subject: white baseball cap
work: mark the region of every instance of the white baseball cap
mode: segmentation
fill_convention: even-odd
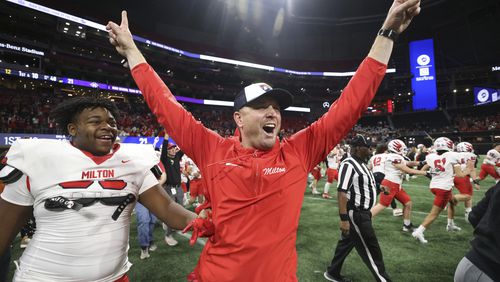
[[[281,110],[285,109],[292,105],[293,101],[293,97],[289,91],[283,89],[277,88],[273,88],[269,85],[265,83],[254,83],[246,87],[238,93],[234,101],[234,110],[237,111],[248,104],[250,102],[262,97],[270,96],[276,100],[280,106]]]

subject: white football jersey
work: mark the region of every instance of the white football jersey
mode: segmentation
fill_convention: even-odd
[[[386,179],[394,183],[401,185],[403,180],[404,172],[394,166],[394,165],[399,164],[407,165],[406,164],[406,162],[404,158],[400,155],[393,153],[388,153],[387,152],[386,157],[384,164],[384,171],[385,175],[384,179]]]
[[[459,163],[461,167],[462,170],[465,170],[467,166],[467,162],[469,161],[473,161],[475,164],[477,157],[474,153],[468,152],[457,152],[458,157],[459,159]]]
[[[188,181],[188,176],[183,172],[194,162],[185,154],[184,154],[179,162],[181,171],[181,183],[187,183]]]
[[[186,169],[189,168],[190,170],[189,174],[187,176],[183,174],[181,174],[181,178],[184,177],[186,178],[186,183],[188,177],[190,181],[191,180],[201,178],[200,171],[196,164],[195,164],[193,160],[186,155],[183,155],[182,160],[181,158],[180,164],[182,169]],[[198,177],[194,177],[197,173]]]
[[[338,169],[341,157],[337,154],[332,154],[334,155],[329,155],[327,156],[328,168],[333,169]]]
[[[66,141],[39,139],[20,139],[13,144],[7,155],[7,164],[23,172],[24,176],[16,182],[7,185],[1,196],[4,200],[18,205],[29,206],[33,205],[37,228],[33,238],[21,257],[19,267],[15,275],[15,281],[97,281],[101,282],[114,281],[122,276],[129,270],[131,264],[128,260],[130,215],[134,204],[128,205],[115,222],[111,217],[118,206],[108,206],[98,201],[89,206],[84,206],[80,210],[68,209],[57,211],[47,210],[44,205],[48,198],[62,196],[68,199],[113,197],[131,194],[137,196],[157,184],[158,181],[150,169],[160,161],[151,146],[128,144],[116,144],[113,153],[105,156],[94,156],[78,149]]]
[[[193,161],[191,164],[191,168],[190,179],[202,179],[201,172],[197,166]]]
[[[454,166],[460,164],[460,157],[459,153],[455,152],[446,152],[440,155],[436,153],[429,154],[426,158],[427,163],[431,168],[433,175],[430,184],[429,188],[436,188],[446,190],[451,190],[454,184]]]
[[[500,154],[496,149],[492,149],[488,151],[484,159],[483,163],[486,164],[495,165],[500,162]]]
[[[377,154],[372,156],[369,161],[368,163],[371,168],[373,173],[375,173],[377,172],[385,174],[385,163],[387,154],[385,153],[380,153],[382,154]]]

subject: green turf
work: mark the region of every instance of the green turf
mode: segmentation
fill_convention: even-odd
[[[446,216],[444,212],[425,233],[426,239],[430,242],[426,245],[419,244],[409,233],[402,232],[402,217],[392,217],[392,211],[388,209],[374,219],[374,225],[382,250],[387,271],[394,281],[452,281],[456,265],[470,247],[469,241],[472,237],[472,228],[464,219],[464,210],[462,202],[457,208],[455,223],[463,229],[459,232],[452,233],[446,232]],[[308,189],[304,199],[297,237],[298,267],[298,281],[324,281],[323,273],[333,256],[333,252],[340,235],[337,203],[336,199],[325,200],[317,196],[313,197]],[[147,260],[140,260],[134,216],[131,228],[129,259],[134,264],[129,274],[131,282],[145,281],[186,281],[185,277],[196,265],[202,246],[189,247],[187,238],[175,235],[180,244],[171,248],[162,241],[163,231],[160,226],[154,231],[159,247]],[[423,177],[419,177],[403,184],[414,204],[412,219],[414,225],[419,225],[432,206],[433,196],[428,187],[429,180]],[[374,281],[373,277],[354,249],[343,266],[343,273],[356,281]],[[474,203],[482,198],[486,189],[495,183],[489,176],[482,184],[481,190],[474,193]],[[14,242],[13,259],[18,259],[21,254],[18,237]],[[321,192],[324,185],[324,178],[317,185]],[[336,192],[333,184],[330,190]],[[11,274],[14,267],[12,263]]]

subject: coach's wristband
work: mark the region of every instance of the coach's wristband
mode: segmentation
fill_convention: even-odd
[[[349,219],[349,218],[348,214],[339,214],[340,216],[341,221],[348,221]]]
[[[394,42],[396,42],[399,36],[399,35],[395,30],[389,29],[380,29],[378,33],[378,35],[391,39]]]

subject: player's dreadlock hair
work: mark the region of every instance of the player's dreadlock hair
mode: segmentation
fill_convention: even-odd
[[[67,125],[70,123],[75,122],[79,114],[84,110],[88,108],[93,109],[100,107],[108,110],[117,119],[119,116],[119,111],[115,104],[111,101],[103,98],[85,97],[76,97],[64,101],[51,111],[50,116],[55,118],[59,128],[63,130],[63,131],[67,131]]]

